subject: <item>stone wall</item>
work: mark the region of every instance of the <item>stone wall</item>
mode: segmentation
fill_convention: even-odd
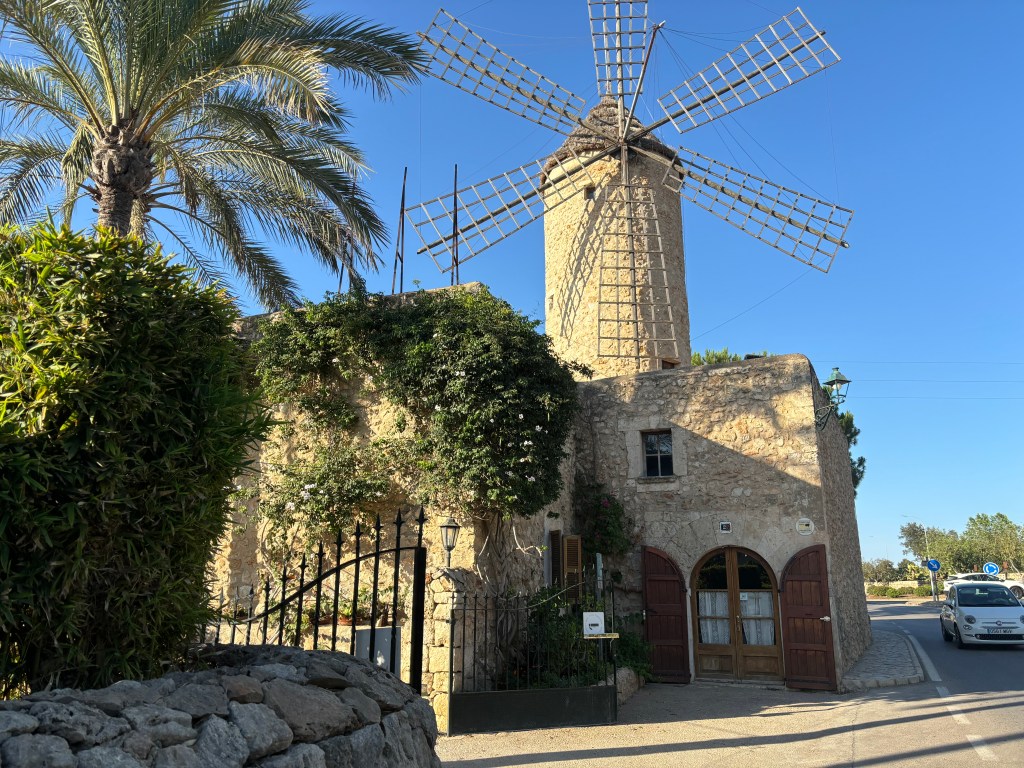
[[[437,724],[428,703],[391,674],[350,656],[263,646],[225,649],[207,658],[214,668],[194,673],[173,673],[154,681],[123,681],[104,689],[83,691],[63,689],[35,693],[21,700],[0,702],[0,764],[5,768],[243,768],[352,768],[360,766],[441,768],[435,750]]]
[[[695,565],[707,553],[724,545],[751,549],[767,562],[777,582],[790,558],[803,548],[822,543],[830,554],[830,583],[836,618],[834,626],[839,674],[860,656],[869,639],[847,446],[835,423],[822,436],[815,427],[814,411],[819,385],[807,358],[797,354],[710,366],[654,372],[599,380],[579,385],[584,406],[576,429],[576,468],[617,495],[632,521],[636,549],[620,560],[606,559],[606,569],[621,572],[625,593],[616,606],[622,613],[640,609],[642,600],[640,545],[652,545],[666,552],[679,566],[689,589]],[[675,473],[669,477],[645,478],[640,434],[648,430],[671,430]],[[813,522],[813,531],[800,533],[797,523],[805,518]],[[721,532],[721,522],[731,523],[731,532]]]
[[[826,553],[830,574],[849,574],[849,578],[830,578],[830,596],[832,604],[836,660],[840,676],[849,669],[871,643],[871,632],[863,583],[862,562],[851,472],[848,442],[836,418],[830,418],[824,429],[818,431],[818,451],[820,456],[822,497],[830,543]],[[816,378],[814,378],[815,407],[820,408],[828,404]],[[860,579],[853,577],[859,573]]]

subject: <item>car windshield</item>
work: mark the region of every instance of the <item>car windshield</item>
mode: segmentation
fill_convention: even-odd
[[[958,592],[959,605],[963,607],[1011,607],[1020,606],[1019,602],[1005,587],[985,586],[962,588]]]

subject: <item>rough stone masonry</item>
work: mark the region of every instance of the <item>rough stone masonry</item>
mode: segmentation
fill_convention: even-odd
[[[148,682],[124,681],[100,690],[59,689],[34,693],[22,699],[0,702],[0,767],[5,768],[243,768],[355,768],[359,766],[387,768],[441,768],[434,750],[437,737],[435,717],[427,702],[398,678],[368,662],[343,654],[264,646],[242,648],[230,647],[203,658],[214,667],[196,672],[176,672]]]

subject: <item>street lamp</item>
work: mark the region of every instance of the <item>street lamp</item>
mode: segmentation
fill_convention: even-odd
[[[847,392],[851,381],[840,372],[838,367],[834,367],[830,376],[822,385],[827,391],[829,400],[827,405],[816,410],[815,415],[816,427],[820,430],[824,428],[833,412],[838,414],[838,407],[845,401]]]
[[[451,554],[455,547],[461,526],[450,515],[444,523],[440,525],[442,540],[442,544],[447,554],[447,567],[451,568]]]

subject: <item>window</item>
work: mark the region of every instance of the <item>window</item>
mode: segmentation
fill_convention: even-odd
[[[584,187],[584,200],[595,200],[595,187],[589,185]]]
[[[671,431],[667,430],[642,433],[643,447],[645,463],[645,476],[650,477],[665,477],[673,475],[672,437]]]
[[[661,359],[661,369],[664,370],[674,369],[678,367],[679,363],[676,361],[665,359]]]

